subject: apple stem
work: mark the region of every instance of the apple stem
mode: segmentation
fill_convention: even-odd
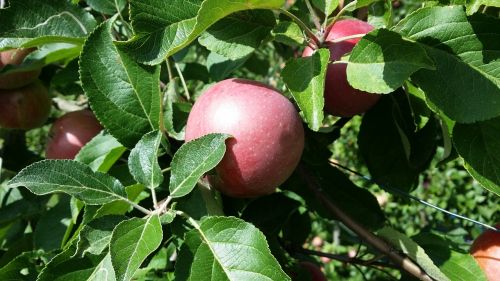
[[[318,48],[322,43],[310,28],[296,16],[288,11],[284,9],[279,9],[279,12],[289,17],[303,29],[303,31],[305,31],[310,39],[313,40],[314,44],[316,45],[314,49]]]
[[[337,206],[330,201],[328,197],[324,195],[317,181],[306,169],[303,165],[299,165],[298,171],[301,176],[306,182],[308,187],[315,195],[318,200],[338,219],[354,232],[363,240],[371,245],[377,250],[385,255],[401,268],[420,280],[427,281],[434,281],[431,277],[409,258],[393,250],[393,248],[382,239],[368,230],[363,226],[353,219]]]

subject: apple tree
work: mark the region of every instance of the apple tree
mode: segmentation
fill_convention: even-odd
[[[0,280],[234,280],[495,280],[500,264],[500,239],[495,225],[500,219],[500,2],[492,0],[59,0],[0,0]],[[483,230],[488,236],[469,248]]]

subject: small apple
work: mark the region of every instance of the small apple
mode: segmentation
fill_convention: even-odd
[[[27,130],[42,126],[46,121],[50,113],[51,107],[51,100],[48,91],[41,82],[38,81],[21,88],[9,90],[0,90],[0,127],[11,129],[20,129]]]
[[[46,157],[49,159],[74,159],[81,148],[102,130],[102,127],[92,112],[86,109],[84,110],[76,111],[67,113],[55,121],[52,126],[49,133],[49,140],[46,149]]]
[[[305,269],[310,273],[311,279],[313,281],[327,281],[326,277],[325,276],[319,267],[315,264],[311,262],[306,261],[302,261],[299,263],[301,267]]]
[[[25,72],[17,72],[5,74],[0,74],[0,89],[13,89],[22,87],[35,81],[39,75],[41,71],[41,69],[34,70]],[[26,56],[35,49],[15,49],[13,50],[5,51],[0,53],[0,69],[8,65],[17,65],[21,64]]]
[[[496,281],[500,280],[500,231],[487,230],[480,235],[473,243],[471,247],[470,252],[484,272],[487,277],[489,281]],[[497,224],[495,228],[500,229],[500,224]]]
[[[293,104],[277,90],[259,82],[241,79],[228,79],[214,85],[199,97],[189,115],[186,128],[186,142],[210,133],[225,133],[234,136],[227,143],[227,150],[225,156],[216,168],[217,176],[209,178],[210,182],[224,194],[234,197],[247,198],[270,194],[289,177],[299,162],[304,146],[304,132],[301,120]]]
[[[327,70],[324,95],[325,99],[325,110],[332,115],[343,117],[349,117],[366,112],[369,109],[378,101],[381,95],[368,93],[352,88],[348,82],[346,72],[347,64],[330,64]],[[332,42],[333,40],[352,35],[361,34],[365,34],[374,29],[371,25],[363,21],[355,19],[338,20],[334,25],[329,27],[325,42],[330,51],[330,58],[331,62],[339,60],[345,54],[351,51],[361,38],[350,39],[335,43]],[[302,54],[303,57],[311,56],[314,52],[313,48],[307,47]]]

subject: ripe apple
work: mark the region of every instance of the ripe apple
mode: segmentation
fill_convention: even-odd
[[[102,130],[102,127],[92,112],[86,109],[84,110],[70,112],[57,119],[53,124],[49,133],[49,140],[46,149],[46,157],[49,159],[73,159],[77,154],[81,148]]]
[[[327,281],[327,280],[320,268],[315,264],[311,262],[306,261],[302,261],[299,263],[301,267],[305,269],[310,273],[311,279],[313,281]]]
[[[22,87],[35,81],[39,75],[41,71],[40,69],[24,72],[17,72],[5,74],[0,75],[0,89],[13,89]],[[0,69],[8,65],[17,65],[21,64],[26,56],[35,49],[15,49],[13,50],[5,51],[0,53]]]
[[[0,127],[12,129],[22,129],[27,130],[42,126],[46,121],[50,113],[51,105],[51,100],[48,91],[41,82],[38,81],[21,88],[9,90],[0,90]]]
[[[487,230],[478,237],[473,243],[470,250],[471,253],[490,281],[499,280],[500,276],[500,232],[491,230]],[[497,224],[497,229],[500,229],[500,224]]]
[[[325,99],[325,110],[332,115],[343,117],[348,117],[363,113],[372,107],[379,99],[381,95],[368,93],[352,88],[348,82],[346,72],[347,64],[330,64],[327,70],[324,95]],[[352,50],[360,38],[356,38],[334,43],[331,41],[344,37],[357,34],[365,34],[374,29],[371,25],[363,21],[355,19],[338,20],[334,25],[329,27],[325,42],[330,51],[330,58],[331,62],[339,60],[345,54]],[[302,54],[303,57],[311,56],[314,52],[313,48],[307,47]]]
[[[210,133],[226,133],[233,136],[227,143],[227,150],[225,156],[216,168],[217,176],[209,178],[210,182],[223,193],[230,196],[246,198],[259,196],[271,193],[290,176],[300,160],[304,145],[304,132],[301,120],[295,108],[291,102],[275,89],[259,82],[241,79],[229,79],[217,83],[200,96],[194,105],[189,115],[186,128],[186,142]]]

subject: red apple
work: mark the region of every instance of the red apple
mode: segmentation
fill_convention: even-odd
[[[380,95],[368,93],[352,88],[348,82],[346,72],[347,64],[330,64],[327,70],[324,95],[325,99],[325,110],[332,115],[344,117],[348,117],[363,113],[372,107],[379,99]],[[330,51],[331,61],[337,61],[345,54],[352,50],[360,38],[356,38],[334,43],[331,41],[344,37],[357,34],[365,34],[374,29],[371,25],[363,21],[355,19],[338,20],[333,26],[330,26],[325,42]],[[304,57],[311,56],[315,51],[307,46],[302,55]]]
[[[215,84],[203,94],[195,103],[189,115],[186,128],[186,142],[210,133],[226,133],[234,136],[227,143],[227,150],[225,156],[216,168],[217,177],[210,177],[210,182],[224,194],[235,197],[255,197],[271,193],[290,176],[300,160],[304,145],[304,133],[301,120],[295,108],[291,102],[275,89],[258,82],[240,79],[228,79]]]
[[[90,110],[81,110],[67,113],[54,122],[49,133],[49,140],[46,149],[46,157],[49,159],[73,159],[84,145],[88,142],[102,130],[102,127],[94,115]]]
[[[39,75],[41,70],[35,70],[24,72],[18,72],[0,75],[0,89],[10,89],[19,88],[35,81]],[[0,53],[0,69],[8,65],[17,65],[21,64],[26,56],[35,49],[15,49],[13,50],[5,51]]]
[[[38,81],[21,88],[9,90],[0,90],[0,127],[12,129],[22,129],[27,130],[42,126],[46,121],[49,115],[51,107],[51,100],[47,89],[43,86],[41,82]]]
[[[320,268],[315,264],[311,262],[306,261],[302,261],[299,263],[301,267],[305,269],[310,273],[311,279],[313,281],[327,281],[327,280]]]
[[[491,230],[487,230],[478,237],[474,242],[471,247],[470,251],[473,256],[476,260],[484,272],[487,277],[489,281],[496,281],[500,280],[500,232]],[[500,224],[497,224],[497,229],[500,229]]]

